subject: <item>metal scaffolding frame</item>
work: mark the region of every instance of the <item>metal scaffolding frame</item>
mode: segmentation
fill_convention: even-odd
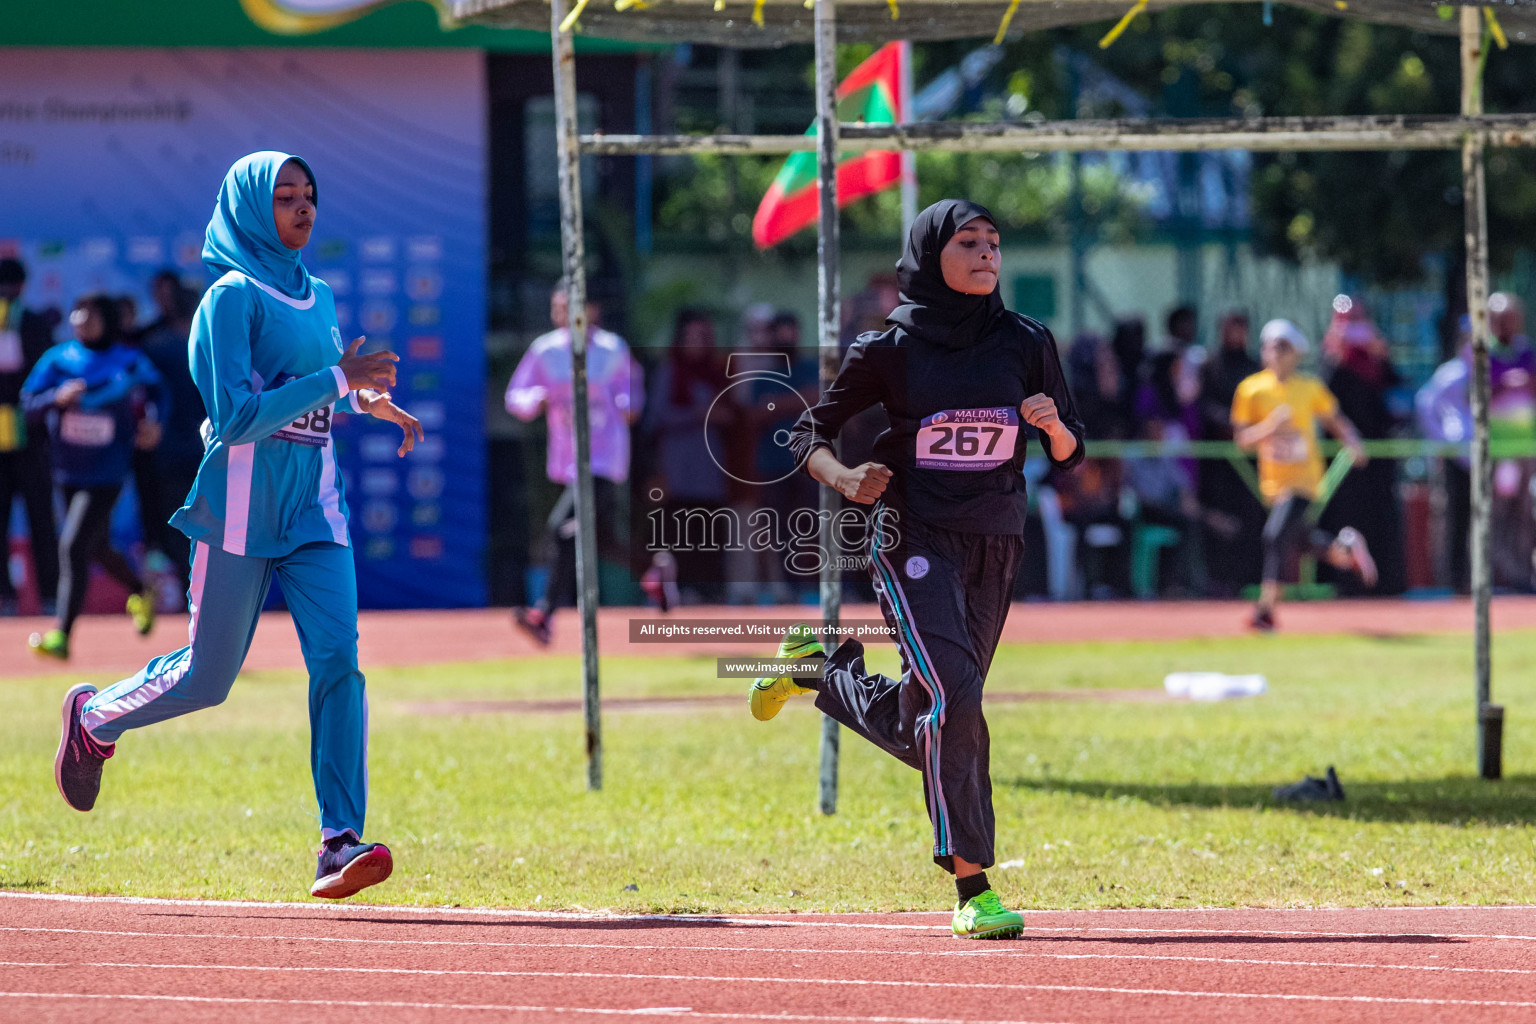
[[[818,153],[818,334],[822,388],[832,381],[840,362],[839,240],[835,177],[837,153],[872,149],[1002,151],[1216,150],[1225,149],[1316,151],[1423,149],[1461,150],[1464,178],[1467,294],[1472,321],[1473,391],[1471,574],[1474,605],[1475,700],[1479,770],[1484,778],[1500,777],[1502,709],[1491,703],[1490,564],[1491,466],[1488,443],[1489,366],[1488,269],[1484,150],[1489,146],[1536,146],[1536,114],[1490,116],[1482,114],[1483,16],[1478,5],[1459,6],[1463,106],[1459,116],[1344,117],[1076,121],[1023,124],[944,123],[885,126],[839,124],[836,117],[836,0],[813,0],[817,106],[815,134],[793,136],[707,135],[579,135],[575,107],[575,62],[565,0],[551,0],[551,21],[564,270],[569,290],[575,409],[586,409],[585,271],[579,159],[582,154],[625,155],[670,153],[771,154],[812,150]],[[578,564],[589,789],[601,787],[601,744],[596,619],[598,590],[588,416],[574,416],[577,458]],[[833,814],[836,805],[838,725],[824,718],[819,803],[822,813]],[[836,625],[840,609],[840,588],[835,573],[823,572],[820,589],[823,622]],[[822,487],[822,510],[835,508],[836,495]],[[900,38],[903,24],[893,19],[887,38]],[[830,525],[823,515],[822,543],[829,541]],[[1060,0],[1074,5],[1095,0]]]
[[[818,195],[818,331],[820,388],[824,393],[834,381],[840,367],[841,287],[840,258],[840,225],[836,180],[841,126],[837,118],[836,13],[834,0],[816,0],[814,14]],[[832,718],[823,714],[821,731],[818,806],[823,815],[836,813],[840,727]],[[823,626],[837,627],[841,608],[841,567],[828,558],[822,568],[819,589]],[[834,550],[830,542],[832,519],[841,506],[840,496],[831,487],[819,487],[820,537],[823,552]]]
[[[1420,150],[1458,150],[1469,137],[1486,146],[1536,146],[1536,114],[1470,116],[1444,115],[1385,116],[1279,117],[1240,119],[1102,119],[1019,123],[937,122],[895,125],[843,124],[838,131],[842,152],[882,150],[994,152],[1199,151],[1238,149],[1269,152],[1302,149],[1315,151]],[[816,135],[643,135],[598,133],[579,136],[582,153],[597,155],[689,154],[770,155],[815,150]]]
[[[561,210],[561,232],[568,305],[568,323],[572,341],[572,393],[575,431],[578,601],[581,621],[583,666],[583,701],[587,762],[587,785],[590,790],[602,789],[602,756],[597,617],[599,595],[587,371],[588,328],[583,219],[574,42],[569,32],[561,30],[566,0],[551,0],[551,15],[558,184]]]

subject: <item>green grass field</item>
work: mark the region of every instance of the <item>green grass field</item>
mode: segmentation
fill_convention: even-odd
[[[1266,672],[1272,689],[1264,697],[1223,704],[1038,703],[990,706],[999,866],[990,875],[1006,898],[1029,907],[1316,905],[1536,902],[1536,758],[1535,632],[1496,638],[1495,694],[1508,708],[1504,782],[1475,780],[1469,643],[1464,637],[1395,639],[1278,637],[1215,641],[1012,646],[998,652],[991,689],[1154,688],[1174,668]],[[552,657],[525,661],[372,671],[371,838],[388,842],[397,856],[395,877],[368,895],[370,901],[550,908],[698,911],[936,909],[954,893],[926,853],[930,840],[917,774],[844,731],[840,813],[827,819],[814,811],[819,717],[803,699],[766,725],[739,709],[611,714],[606,720],[606,790],[585,792],[580,715],[419,716],[401,707],[406,701],[576,696],[578,661]],[[316,840],[303,679],[291,673],[243,676],[225,706],[125,737],[93,814],[77,815],[59,799],[50,776],[60,694],[71,678],[4,683],[9,711],[0,722],[0,889],[288,900],[306,897]],[[604,660],[606,694],[737,693],[704,657]],[[1349,797],[1345,804],[1301,809],[1272,804],[1270,788],[1337,764]],[[889,671],[895,652],[888,647],[874,662]]]

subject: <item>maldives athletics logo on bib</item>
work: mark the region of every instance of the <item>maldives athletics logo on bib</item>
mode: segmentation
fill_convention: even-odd
[[[330,328],[331,339],[338,353],[344,354],[345,350],[343,344],[341,334],[338,326],[334,325]]]

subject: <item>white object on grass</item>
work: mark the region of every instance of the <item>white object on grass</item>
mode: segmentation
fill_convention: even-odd
[[[1183,697],[1196,701],[1211,702],[1234,698],[1257,696],[1267,691],[1266,677],[1258,674],[1234,675],[1212,672],[1176,672],[1166,675],[1164,682],[1165,689],[1170,696]]]

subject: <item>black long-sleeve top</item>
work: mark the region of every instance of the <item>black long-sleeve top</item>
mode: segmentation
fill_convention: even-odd
[[[53,328],[43,316],[30,310],[20,310],[19,315],[12,313],[19,339],[19,349],[8,352],[0,371],[0,406],[19,406],[22,386],[30,372],[46,351],[53,346]],[[7,329],[6,318],[0,316],[0,332]]]
[[[1021,534],[1028,504],[1022,471],[1027,449],[1027,428],[1018,412],[1024,399],[1042,393],[1054,399],[1061,421],[1077,439],[1077,447],[1066,460],[1055,459],[1047,435],[1039,437],[1048,458],[1059,467],[1070,470],[1085,458],[1084,430],[1071,395],[1053,337],[1043,325],[1027,317],[1007,311],[974,344],[961,348],[944,347],[918,338],[899,326],[864,334],[848,349],[838,376],[815,407],[802,414],[791,432],[790,447],[802,468],[815,448],[831,446],[845,422],[860,412],[880,403],[892,423],[876,440],[872,459],[892,469],[893,479],[880,500],[905,515],[953,531],[980,534]]]

